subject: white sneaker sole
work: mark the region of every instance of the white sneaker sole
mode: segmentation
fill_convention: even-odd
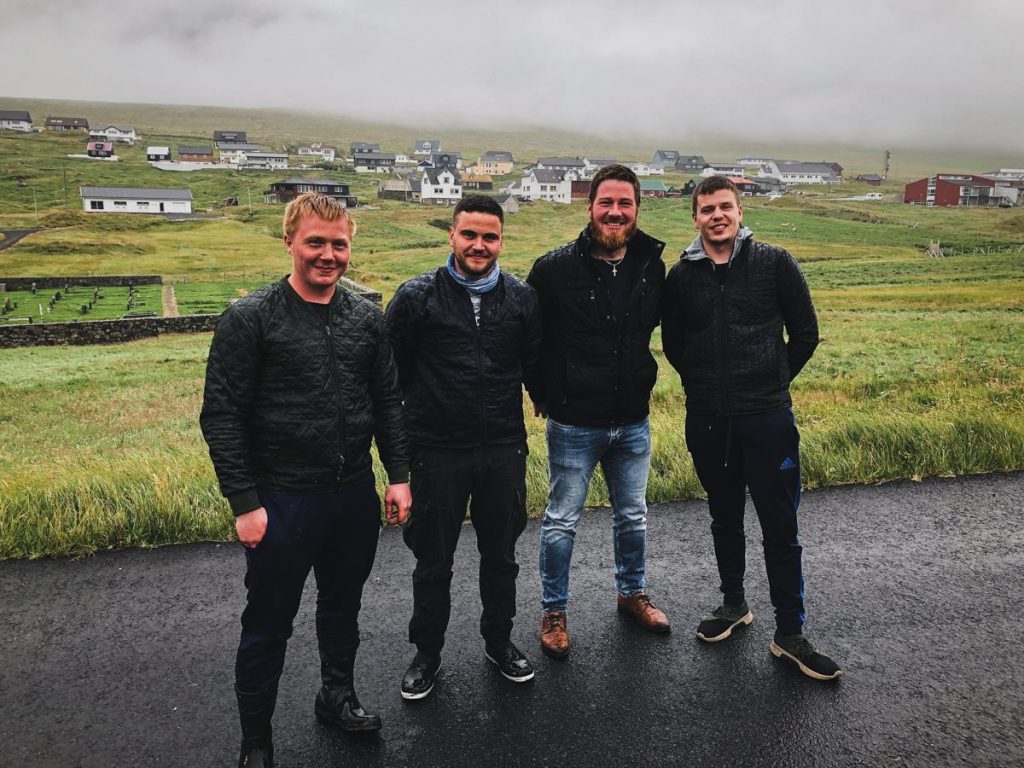
[[[406,692],[403,688],[401,691],[402,698],[406,700],[419,700],[427,697],[432,692],[437,676],[441,670],[441,665],[439,665],[434,676],[434,682],[432,682],[430,687],[421,693],[412,693]]]
[[[770,645],[770,652],[777,658],[784,658],[796,664],[801,672],[807,676],[820,681],[829,681],[834,680],[843,675],[842,670],[838,670],[832,675],[823,675],[806,666],[801,660],[784,649],[773,641]]]
[[[485,658],[496,666],[500,674],[507,679],[516,683],[525,683],[535,678],[535,672],[531,671],[528,676],[513,677],[507,674],[502,670],[500,664],[485,651]]]
[[[753,619],[752,612],[748,611],[745,615],[730,625],[721,633],[715,636],[706,636],[700,632],[697,633],[697,638],[707,643],[715,643],[727,639],[732,633],[733,629],[740,625],[747,625],[751,624]]]

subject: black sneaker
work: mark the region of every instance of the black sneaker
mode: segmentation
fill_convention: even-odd
[[[697,638],[705,642],[712,643],[721,641],[729,637],[735,627],[742,624],[749,625],[753,618],[745,601],[738,606],[733,606],[726,604],[720,606],[702,620],[697,629]]]
[[[401,694],[404,700],[416,700],[424,698],[430,694],[434,685],[437,674],[441,666],[441,655],[430,654],[422,651],[418,651],[402,679]]]
[[[813,646],[802,634],[792,635],[782,635],[776,632],[769,649],[775,657],[783,659],[795,664],[802,673],[816,680],[827,681],[835,680],[843,674],[837,663],[829,657],[815,650]]]
[[[505,678],[516,683],[526,682],[534,678],[534,671],[529,661],[520,651],[511,640],[497,645],[485,645],[485,657],[494,664]]]

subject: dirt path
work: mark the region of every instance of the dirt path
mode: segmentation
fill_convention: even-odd
[[[180,316],[176,300],[175,290],[173,285],[168,284],[163,286],[162,295],[163,317],[176,317]]]

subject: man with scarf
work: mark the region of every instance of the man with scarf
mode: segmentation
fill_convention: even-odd
[[[454,555],[468,505],[480,555],[479,588],[483,608],[480,623],[486,656],[509,681],[526,682],[535,676],[530,663],[511,640],[519,568],[515,559],[515,543],[526,526],[526,433],[524,424],[522,386],[535,391],[541,340],[540,314],[535,292],[519,279],[501,271],[497,261],[503,245],[503,210],[492,198],[477,195],[463,198],[455,208],[449,236],[451,251],[446,265],[402,283],[387,309],[386,318],[405,402],[413,455],[411,483],[414,504],[403,538],[417,559],[413,575],[413,611],[408,637],[418,650],[402,681],[401,692],[406,700],[423,699],[433,690],[451,610],[450,588]]]
[[[745,226],[737,187],[726,177],[710,176],[693,191],[692,218],[699,234],[667,276],[663,322],[663,349],[668,360],[680,374],[686,397],[685,440],[709,502],[712,534],[724,601],[698,624],[697,637],[707,643],[718,643],[753,620],[744,595],[745,552],[744,513],[748,488],[759,520],[771,600],[775,609],[776,631],[769,651],[812,678],[831,682],[843,674],[836,662],[816,649],[802,634],[805,619],[801,545],[798,536],[797,513],[801,490],[799,436],[791,407],[790,384],[811,357],[819,341],[817,321],[808,286],[794,258],[784,249],[755,241]]]

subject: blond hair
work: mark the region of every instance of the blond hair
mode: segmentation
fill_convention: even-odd
[[[300,195],[287,204],[285,211],[283,221],[284,234],[288,237],[293,237],[303,219],[310,216],[315,216],[327,221],[344,220],[347,224],[350,237],[354,237],[356,232],[356,225],[344,204],[337,199],[321,193],[313,192],[308,192]]]

